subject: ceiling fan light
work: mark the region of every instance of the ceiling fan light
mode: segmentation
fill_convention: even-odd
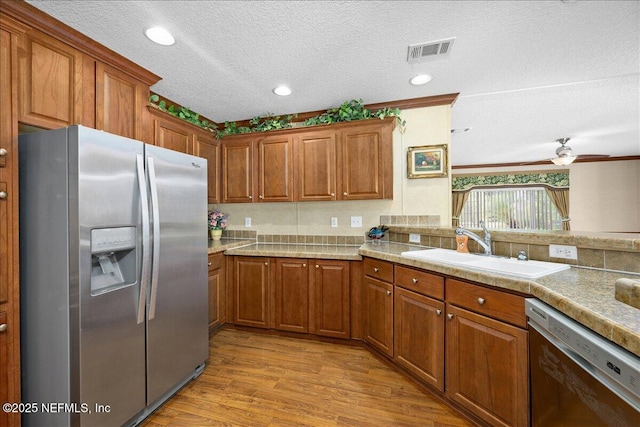
[[[568,165],[572,163],[576,160],[576,156],[564,156],[560,157],[552,158],[551,161],[555,164],[560,166],[564,166]]]

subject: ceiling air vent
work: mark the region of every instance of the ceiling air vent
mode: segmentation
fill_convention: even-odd
[[[456,38],[448,39],[430,42],[412,45],[409,44],[407,62],[412,63],[419,62],[426,59],[438,57],[449,54],[452,46]]]

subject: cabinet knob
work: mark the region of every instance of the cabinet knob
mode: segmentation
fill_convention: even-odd
[[[391,295],[391,291],[387,290],[386,292],[389,297]]]
[[[335,196],[335,193],[330,193],[330,196],[333,197]]]
[[[347,192],[343,192],[343,195],[346,196],[349,194]]]
[[[375,273],[379,272],[379,269],[377,267],[374,267],[374,272],[377,272]]]
[[[4,148],[0,148],[0,157],[2,157],[6,156],[7,152],[8,151]]]
[[[6,323],[2,323],[4,324],[0,324],[0,332],[4,332],[6,331],[8,326],[7,325]]]
[[[268,266],[268,262],[264,262],[264,265]]]
[[[453,320],[454,316],[453,314],[447,314],[448,321],[449,320]]]
[[[305,267],[307,266],[306,263],[303,263],[302,266]]]
[[[477,300],[478,304],[480,305],[484,305],[485,301],[485,299],[480,297]]]
[[[250,195],[250,196],[247,197],[250,199],[252,199],[254,197]]]
[[[211,266],[212,264],[212,262],[208,262],[208,266]]]
[[[439,316],[443,313],[442,312],[440,309],[436,309],[436,315]]]
[[[419,281],[418,280],[417,278],[413,278],[412,280],[413,284],[415,284]]]
[[[318,266],[316,263],[315,268],[319,268],[319,264]]]
[[[0,199],[6,199],[8,195],[8,193],[4,191],[0,191]]]
[[[264,198],[263,195],[259,195],[259,198],[262,199]]]

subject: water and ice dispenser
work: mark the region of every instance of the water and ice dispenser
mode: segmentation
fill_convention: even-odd
[[[92,262],[91,277],[91,294],[95,295],[111,291],[134,284],[136,280],[136,226],[92,229],[91,234],[91,258]]]

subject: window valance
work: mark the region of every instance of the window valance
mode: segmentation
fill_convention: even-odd
[[[546,172],[524,173],[513,173],[478,175],[460,175],[452,177],[452,191],[467,191],[474,187],[506,186],[533,185],[542,185],[556,189],[569,189],[569,171],[563,171],[561,172]]]

